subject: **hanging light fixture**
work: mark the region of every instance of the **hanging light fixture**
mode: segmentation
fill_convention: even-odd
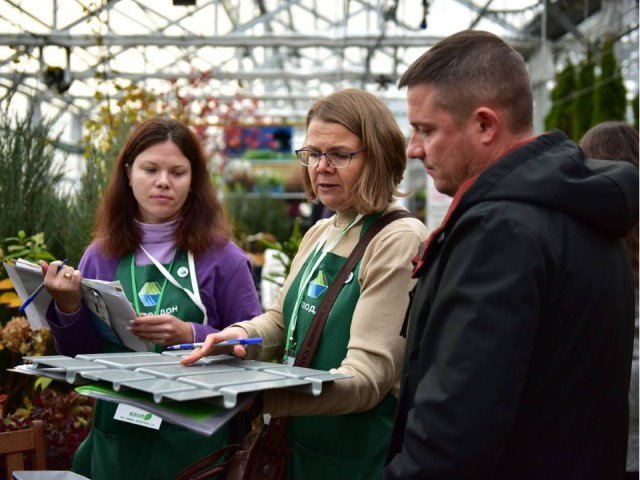
[[[427,26],[427,19],[429,4],[428,0],[422,0],[423,12],[423,18],[420,27],[422,30],[426,30]]]

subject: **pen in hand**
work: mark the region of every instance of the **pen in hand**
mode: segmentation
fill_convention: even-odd
[[[23,312],[35,299],[44,288],[44,280],[39,286],[27,299],[19,308],[19,312]],[[64,259],[57,267],[57,274],[66,263],[68,259]]]
[[[239,345],[251,344],[255,344],[262,343],[262,338],[258,337],[253,338],[239,339],[232,339],[221,342],[213,345],[213,347],[217,347],[240,344]],[[204,342],[198,342],[196,343],[191,343],[168,346],[166,350],[190,350],[204,346]]]

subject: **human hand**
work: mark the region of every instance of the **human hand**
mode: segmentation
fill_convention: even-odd
[[[189,355],[181,359],[181,363],[186,365],[194,363],[202,357],[212,354],[232,353],[238,357],[242,357],[246,356],[246,349],[241,345],[235,345],[232,347],[224,347],[216,348],[215,344],[219,343],[226,340],[239,339],[245,339],[249,337],[247,331],[240,327],[229,327],[217,333],[207,335],[202,346]]]
[[[158,345],[165,346],[193,342],[193,332],[190,324],[170,314],[162,314],[160,315],[145,315],[139,316],[130,321],[128,329],[143,340],[152,342]]]
[[[64,313],[72,313],[77,311],[80,307],[82,299],[82,293],[80,287],[80,282],[82,278],[81,272],[70,266],[62,265],[62,261],[54,261],[48,264],[41,259],[39,263],[43,276],[44,286],[54,299],[59,310]],[[57,269],[61,266],[60,270]]]

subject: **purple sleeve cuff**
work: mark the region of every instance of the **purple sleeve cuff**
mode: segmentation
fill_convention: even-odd
[[[46,313],[46,318],[54,338],[54,345],[57,352],[63,355],[74,357],[75,355],[85,353],[94,353],[102,351],[102,341],[98,332],[93,326],[88,308],[83,302],[80,308],[75,312],[71,314],[66,314],[59,312],[53,300],[49,306]]]
[[[191,323],[192,328],[194,337],[194,343],[201,342],[205,341],[206,336],[210,334],[219,332],[220,330],[215,328],[208,325],[199,324],[195,323]]]

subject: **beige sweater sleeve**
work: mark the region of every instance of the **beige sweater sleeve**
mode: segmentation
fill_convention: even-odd
[[[358,280],[360,284],[361,294],[352,318],[347,354],[340,367],[331,371],[347,374],[350,378],[324,384],[322,394],[316,397],[311,395],[282,390],[264,392],[265,411],[275,416],[297,415],[337,415],[368,410],[376,405],[390,392],[397,396],[404,352],[405,341],[399,334],[409,301],[409,292],[415,282],[411,278],[412,265],[411,260],[417,250],[419,243],[425,239],[428,232],[421,222],[415,219],[403,219],[392,223],[381,231],[370,243],[363,257]],[[251,336],[263,336],[262,352],[252,352],[254,357],[259,353],[262,360],[278,359],[283,355],[285,334],[282,317],[282,300],[291,282],[324,230],[331,227],[328,220],[309,231],[294,261],[289,277],[285,283],[275,304],[262,315],[251,321],[238,324],[247,330]],[[347,256],[359,238],[360,228],[352,228],[333,251],[337,254]],[[394,205],[390,210],[402,207]]]

